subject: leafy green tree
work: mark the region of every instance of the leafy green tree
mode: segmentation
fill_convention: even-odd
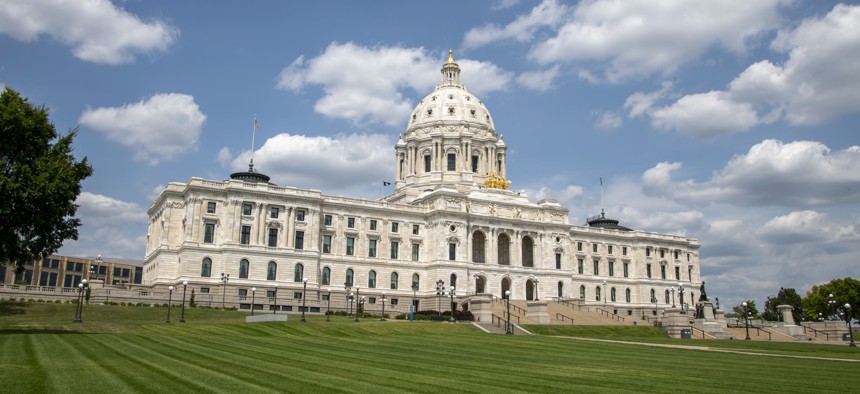
[[[72,154],[72,141],[78,130],[71,130],[66,136],[58,136],[54,126],[49,120],[47,107],[33,105],[15,91],[7,87],[0,97],[0,201],[0,264],[10,264],[21,270],[28,261],[56,252],[66,239],[77,239],[80,220],[74,217],[77,207],[75,201],[81,190],[81,181],[92,174],[92,169],[85,158],[78,162]]]
[[[851,314],[853,318],[860,318],[860,281],[849,277],[842,279],[834,279],[825,284],[818,285],[814,285],[803,300],[804,310],[810,320],[818,320],[820,312],[823,317],[828,318],[836,316],[842,311],[842,307],[848,302],[851,306]],[[830,299],[829,294],[833,294],[834,305],[829,304]]]
[[[744,308],[742,304],[738,304],[732,308],[732,313],[726,314],[726,317],[730,317],[743,318],[744,316]],[[758,318],[759,314],[758,310],[755,304],[755,301],[751,300],[744,301],[747,302],[750,314],[750,318]]]
[[[764,311],[761,316],[766,320],[773,321],[779,321],[781,317],[777,308],[778,305],[789,305],[793,307],[792,311],[792,315],[796,323],[801,322],[803,304],[802,303],[802,297],[792,288],[781,288],[775,297],[768,297],[765,303]]]

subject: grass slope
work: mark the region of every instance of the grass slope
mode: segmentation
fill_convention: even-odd
[[[860,384],[860,363],[787,358],[650,347],[620,343],[584,342],[549,335],[511,336],[485,334],[468,324],[362,320],[361,324],[339,316],[326,323],[323,316],[309,316],[307,323],[300,323],[294,314],[287,323],[244,324],[245,313],[199,309],[186,310],[186,324],[165,324],[166,308],[85,305],[83,324],[73,324],[74,304],[0,302],[0,381],[3,392],[109,392],[113,393],[198,392],[420,392],[424,393],[457,392],[493,393],[510,392],[662,392],[682,390],[701,392],[846,392]],[[641,326],[636,332],[593,329],[589,336],[612,335],[619,337],[688,344],[705,341],[671,341]],[[801,349],[820,348],[814,354],[857,359],[857,350],[845,352],[846,347],[785,344]],[[179,309],[174,309],[172,319],[177,322]]]

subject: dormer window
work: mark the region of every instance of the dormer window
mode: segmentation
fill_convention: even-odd
[[[427,114],[428,116],[432,116],[433,112],[433,110],[431,109],[427,109]]]
[[[454,107],[449,107],[448,110],[448,114],[450,115],[454,115],[455,111]]]

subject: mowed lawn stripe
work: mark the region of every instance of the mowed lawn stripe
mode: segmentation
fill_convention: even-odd
[[[32,335],[20,334],[4,334],[0,338],[3,343],[0,347],[3,351],[2,358],[2,369],[0,373],[6,374],[7,379],[2,379],[4,390],[9,390],[15,392],[43,392],[47,390],[46,383],[47,377],[45,371],[39,363],[37,357],[34,353]],[[11,375],[3,371],[12,371]]]
[[[45,369],[51,371],[61,371],[61,374],[53,373],[49,375],[51,392],[59,392],[68,387],[71,378],[86,385],[97,382],[100,386],[105,385],[116,388],[122,388],[124,383],[112,373],[93,362],[86,354],[79,351],[79,347],[73,347],[69,343],[88,343],[89,335],[75,334],[44,334],[40,335],[33,335],[35,347],[41,356],[41,362]]]
[[[79,353],[89,362],[114,375],[122,383],[117,387],[106,387],[114,392],[155,392],[152,384],[154,376],[135,368],[129,368],[129,361],[122,351],[113,349],[111,335],[119,334],[108,334],[106,346],[103,338],[93,339],[81,339],[81,337],[64,337],[65,342],[75,351]],[[101,381],[96,385],[102,389]],[[176,390],[184,386],[176,385]]]

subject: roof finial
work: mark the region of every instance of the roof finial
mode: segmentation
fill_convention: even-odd
[[[454,63],[453,54],[453,50],[449,50],[449,58],[447,62],[448,63]]]

